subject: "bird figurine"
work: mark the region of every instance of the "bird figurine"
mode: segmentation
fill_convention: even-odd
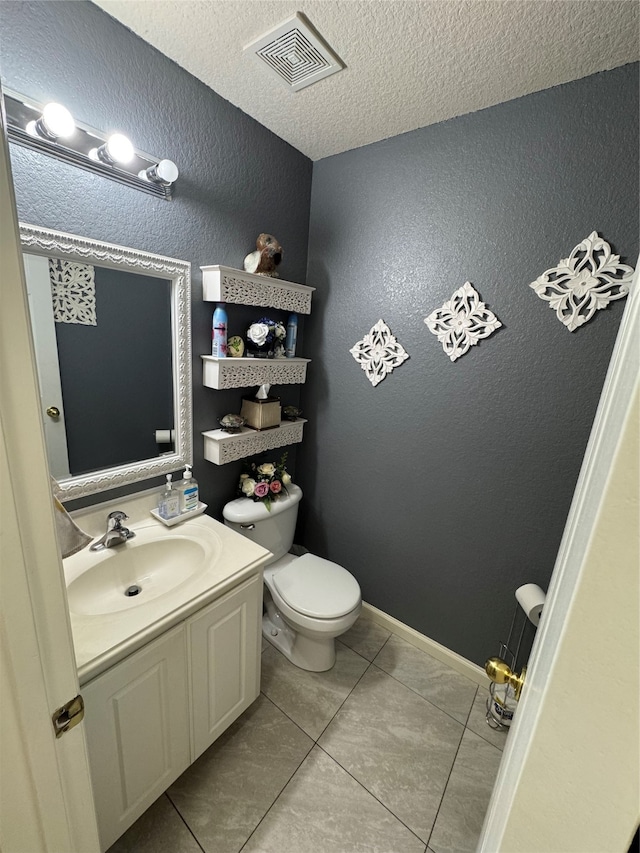
[[[273,277],[279,277],[276,268],[281,262],[283,255],[283,250],[276,238],[269,234],[261,233],[258,237],[256,243],[257,249],[246,256],[244,260],[244,269],[248,272]]]

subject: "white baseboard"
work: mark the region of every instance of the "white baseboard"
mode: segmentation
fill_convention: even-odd
[[[363,613],[372,621],[449,666],[461,674],[483,687],[488,687],[489,681],[484,669],[389,615],[363,601]]]

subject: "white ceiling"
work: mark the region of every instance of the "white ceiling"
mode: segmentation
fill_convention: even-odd
[[[638,0],[199,0],[95,0],[99,6],[225,98],[312,159],[318,159],[637,60],[639,55]],[[302,12],[345,64],[345,70],[292,94],[263,64],[243,52],[243,47],[297,11]]]

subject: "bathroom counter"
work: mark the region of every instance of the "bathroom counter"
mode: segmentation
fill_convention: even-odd
[[[88,554],[88,548],[62,561],[69,598],[70,617],[80,684],[84,684],[212,602],[253,575],[260,573],[264,564],[271,555],[265,549],[208,516],[202,515],[170,528],[148,515],[134,519],[129,510],[127,525],[137,533],[136,539],[112,549]],[[105,570],[111,578],[118,571],[118,550],[143,546],[171,540],[171,546],[188,539],[201,542],[206,548],[206,568],[186,577],[169,590],[149,599],[124,598],[124,589],[130,581],[125,579],[121,585],[123,601],[112,608],[98,599],[98,606],[89,598],[90,607],[74,604],[70,586],[87,570],[87,559],[91,560],[92,566],[112,560]],[[141,579],[144,594],[145,582],[151,586],[153,570]],[[91,519],[87,518],[86,530],[91,528]],[[99,513],[103,520],[106,516],[103,507]],[[76,517],[77,522],[82,526],[82,517]],[[120,582],[116,576],[114,586]]]

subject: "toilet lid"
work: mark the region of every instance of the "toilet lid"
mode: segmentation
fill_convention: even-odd
[[[310,617],[326,619],[337,618],[348,613],[360,603],[360,588],[354,577],[343,567],[322,558],[306,553],[273,575],[273,581],[275,588],[284,601],[293,609]]]

